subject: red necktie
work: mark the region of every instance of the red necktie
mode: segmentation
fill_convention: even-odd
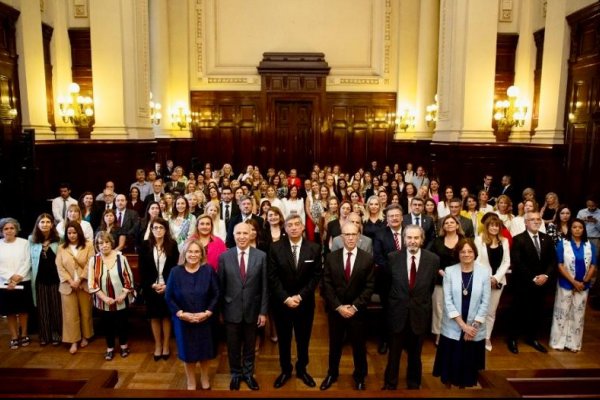
[[[412,256],[411,259],[411,267],[409,281],[409,287],[411,291],[414,287],[416,279],[416,273],[417,273],[416,269],[415,256]]]
[[[243,282],[245,283],[246,277],[246,270],[244,256],[245,252],[243,251],[239,254],[241,254],[240,261],[240,273],[242,281]]]
[[[395,246],[398,251],[402,250],[401,249],[400,240],[399,242],[398,234],[396,231],[394,234],[393,232],[394,238]]]
[[[349,282],[351,273],[351,257],[352,253],[350,252],[347,253],[347,258],[345,266],[345,276],[346,282]]]

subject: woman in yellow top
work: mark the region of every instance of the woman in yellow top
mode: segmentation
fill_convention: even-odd
[[[479,234],[481,226],[481,220],[484,214],[479,208],[477,197],[472,194],[466,196],[463,202],[463,208],[460,214],[465,217],[470,219],[472,222],[475,234]]]

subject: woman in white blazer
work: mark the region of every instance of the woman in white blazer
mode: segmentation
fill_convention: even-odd
[[[490,301],[486,323],[486,343],[485,347],[487,351],[492,351],[491,336],[495,320],[496,312],[504,286],[506,285],[506,273],[510,265],[510,259],[509,242],[501,233],[503,223],[497,215],[493,213],[488,213],[482,218],[483,226],[482,233],[476,237],[474,243],[477,248],[479,255],[476,261],[481,265],[487,267],[490,273],[490,284],[491,290]]]
[[[449,387],[453,385],[460,387],[476,386],[478,371],[485,368],[485,341],[486,331],[485,324],[487,316],[490,294],[490,278],[489,269],[475,261],[478,255],[477,249],[471,239],[461,239],[456,247],[460,263],[446,268],[443,285],[445,302],[440,341],[436,354],[433,371],[433,375],[441,377],[441,381]]]

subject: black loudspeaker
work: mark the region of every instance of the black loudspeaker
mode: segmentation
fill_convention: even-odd
[[[18,137],[16,144],[17,151],[18,157],[17,159],[20,164],[22,170],[26,170],[33,169],[35,164],[35,129],[24,129]]]

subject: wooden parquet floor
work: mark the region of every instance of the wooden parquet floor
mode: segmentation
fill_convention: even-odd
[[[185,389],[186,385],[182,363],[176,357],[176,347],[173,339],[171,350],[172,354],[169,360],[154,361],[152,356],[153,348],[149,323],[138,314],[131,318],[130,346],[132,351],[128,358],[122,359],[117,353],[113,361],[104,361],[105,342],[103,336],[98,336],[85,348],[72,355],[68,351],[68,345],[41,347],[36,334],[32,335],[33,343],[28,347],[12,350],[8,348],[9,337],[5,318],[0,319],[0,367],[23,368],[96,369],[117,369],[119,374],[117,387],[133,389]],[[488,370],[564,368],[600,368],[600,312],[587,307],[583,349],[578,354],[549,350],[549,354],[543,354],[520,342],[520,354],[514,355],[507,350],[501,325],[493,340],[493,351],[487,353],[486,366]],[[311,358],[308,370],[317,382],[317,388],[307,388],[300,380],[293,378],[282,388],[278,390],[282,396],[291,391],[319,391],[318,387],[327,372],[328,347],[327,324],[323,309],[322,301],[319,297],[310,349]],[[257,356],[256,377],[262,390],[275,391],[272,385],[279,372],[277,344],[270,342],[268,335]],[[369,375],[366,382],[368,391],[378,391],[382,385],[387,356],[378,354],[376,334],[374,328],[368,343]],[[230,379],[225,342],[221,340],[218,357],[210,362],[210,373],[213,397],[221,390],[223,396],[227,396]],[[434,340],[426,340],[423,351],[423,388],[443,389],[441,382],[431,374],[435,353]],[[340,368],[340,379],[328,391],[353,388],[351,375],[353,368],[350,346],[345,346]],[[400,386],[404,388],[405,356],[401,364]],[[547,346],[549,331],[542,341]],[[249,390],[243,383],[241,390]]]

